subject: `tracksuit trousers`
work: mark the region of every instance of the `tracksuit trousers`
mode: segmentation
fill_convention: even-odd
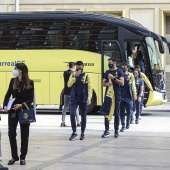
[[[85,130],[86,126],[86,122],[87,110],[87,105],[86,101],[85,103],[75,101],[75,102],[70,104],[70,113],[71,125],[73,133],[77,132],[76,131],[76,120],[75,122],[76,110],[79,105],[79,108],[81,116],[81,133],[83,134]]]

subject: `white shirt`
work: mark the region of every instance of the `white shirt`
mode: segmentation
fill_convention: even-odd
[[[129,66],[132,68],[134,68],[132,60],[132,57],[130,56],[128,56],[128,61],[127,61]]]

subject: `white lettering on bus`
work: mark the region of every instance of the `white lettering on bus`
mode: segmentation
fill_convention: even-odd
[[[20,63],[25,63],[25,61],[23,59],[22,61],[18,60],[19,61],[7,62],[0,62],[0,66],[15,66],[15,64]]]

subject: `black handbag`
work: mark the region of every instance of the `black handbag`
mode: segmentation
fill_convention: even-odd
[[[111,98],[107,96],[105,96],[104,99],[104,101],[100,109],[100,112],[98,112],[102,115],[109,115],[112,102],[112,98]]]
[[[29,108],[26,103],[22,103],[25,105],[26,109],[21,109],[18,113],[18,117],[20,125],[25,124],[36,122],[36,120],[34,110],[33,108]]]

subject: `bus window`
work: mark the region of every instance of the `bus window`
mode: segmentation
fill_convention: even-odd
[[[155,90],[161,92],[165,95],[165,87],[164,74],[161,63],[158,53],[157,47],[154,40],[150,37],[146,37],[146,42],[149,55],[150,62],[151,66],[151,70],[153,79],[154,85]]]
[[[4,22],[0,22],[0,49],[8,49],[9,47],[9,42],[8,44],[9,40],[9,36],[8,38],[9,33],[9,29],[7,29],[8,27],[8,22],[6,21],[2,21]]]
[[[104,64],[104,73],[107,69],[108,71],[108,60],[111,56],[112,57],[117,59],[117,67],[120,67],[121,65],[122,60],[119,46],[117,41],[105,41],[107,42],[103,42],[103,48]]]
[[[154,38],[148,37],[146,37],[146,42],[148,50],[151,67],[151,70],[154,72],[158,72],[162,70],[163,70],[162,67],[161,62],[159,57],[157,48],[155,43],[153,39]]]

